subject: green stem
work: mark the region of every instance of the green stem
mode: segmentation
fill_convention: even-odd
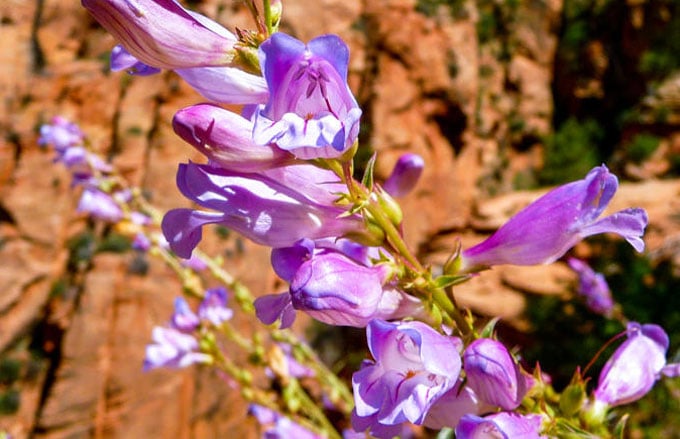
[[[267,32],[267,36],[271,35],[273,32],[273,27],[271,11],[271,4],[270,0],[263,0],[264,18],[264,20]]]

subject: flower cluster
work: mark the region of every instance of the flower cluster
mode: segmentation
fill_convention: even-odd
[[[152,335],[153,343],[147,347],[144,365],[145,370],[161,367],[170,367],[181,368],[197,363],[209,363],[213,360],[210,354],[201,350],[199,337],[202,329],[208,326],[219,327],[225,322],[232,318],[233,312],[227,305],[227,291],[221,287],[205,291],[205,296],[199,305],[198,312],[194,313],[187,302],[183,297],[176,298],[174,312],[167,326],[157,326],[153,328]]]
[[[407,245],[401,233],[402,211],[393,197],[405,196],[415,187],[425,165],[421,156],[404,154],[382,185],[374,180],[372,158],[361,181],[353,179],[353,158],[357,150],[361,110],[348,85],[349,47],[336,35],[322,35],[306,43],[276,30],[281,11],[280,2],[263,1],[264,15],[260,16],[254,2],[247,2],[257,19],[258,31],[233,33],[202,15],[186,10],[173,0],[83,0],[83,4],[119,42],[112,55],[111,68],[145,76],[166,69],[173,70],[210,101],[179,110],[172,121],[176,133],[205,156],[205,163],[180,163],[175,179],[180,192],[200,208],[177,208],[165,213],[161,226],[169,247],[178,257],[189,259],[201,240],[204,226],[216,223],[271,249],[271,268],[289,286],[285,292],[260,296],[252,305],[257,316],[264,324],[291,327],[298,310],[325,324],[365,328],[370,356],[352,376],[354,402],[351,417],[353,432],[388,438],[401,435],[413,424],[435,429],[453,428],[458,438],[489,437],[539,438],[582,421],[603,423],[608,408],[632,401],[646,393],[661,375],[677,376],[678,365],[666,365],[667,336],[658,325],[629,324],[627,339],[605,367],[596,390],[559,423],[544,394],[539,368],[532,377],[509,349],[493,335],[493,324],[481,331],[471,315],[455,305],[453,286],[488,268],[501,264],[530,265],[554,262],[585,237],[610,232],[625,238],[638,252],[644,249],[642,238],[648,219],[643,209],[626,209],[598,220],[616,192],[619,180],[603,165],[592,169],[583,179],[555,188],[515,215],[489,238],[470,248],[454,251],[438,277],[432,268],[423,266]],[[153,344],[148,347],[145,368],[164,366],[177,367],[213,361],[200,336],[206,328],[218,328],[233,316],[226,304],[225,289],[207,290],[196,314],[179,298],[169,325],[153,329]],[[601,278],[574,259],[569,264],[581,274],[581,289],[593,309],[606,315],[612,308],[611,294]],[[270,408],[254,404],[252,412],[267,428],[267,437],[288,436],[315,437],[316,433],[293,423]],[[42,137],[65,150],[78,143],[83,136],[69,125],[55,123]],[[303,365],[291,362],[297,371],[289,378],[319,376]],[[318,421],[316,409],[308,407],[306,415]],[[319,421],[316,428],[327,428],[330,422]]]

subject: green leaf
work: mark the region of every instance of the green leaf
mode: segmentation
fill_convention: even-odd
[[[368,161],[366,166],[362,180],[362,184],[370,191],[372,191],[374,183],[374,168],[377,155],[375,152]]]

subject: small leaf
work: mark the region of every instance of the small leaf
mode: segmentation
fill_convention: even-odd
[[[377,155],[375,152],[368,161],[366,165],[365,171],[362,179],[362,183],[369,191],[373,191],[374,177],[374,168]]]

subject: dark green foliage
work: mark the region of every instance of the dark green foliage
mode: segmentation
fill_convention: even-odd
[[[104,236],[100,243],[98,245],[96,251],[98,252],[102,252],[123,253],[131,249],[131,243],[128,237],[111,232]]]
[[[15,389],[8,389],[0,394],[0,414],[12,414],[17,412],[20,406],[20,392]]]
[[[660,142],[660,138],[650,134],[642,133],[637,135],[625,146],[626,156],[632,161],[636,163],[640,163],[648,159],[655,152],[658,147]]]
[[[541,183],[549,185],[563,183],[585,177],[588,171],[600,163],[597,145],[603,134],[602,130],[594,120],[588,120],[581,122],[574,118],[570,118],[561,125],[557,131],[546,139],[544,155],[544,167],[541,171],[539,177]]]
[[[18,360],[13,358],[2,358],[0,361],[0,384],[10,384],[18,380],[20,376],[22,363]]]

